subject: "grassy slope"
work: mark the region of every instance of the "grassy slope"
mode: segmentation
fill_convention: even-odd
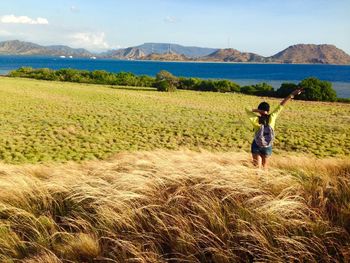
[[[182,151],[173,152],[159,150],[154,152],[120,153],[108,161],[92,161],[82,164],[70,164],[51,166],[35,165],[17,166],[1,165],[0,170],[0,262],[9,262],[20,259],[25,262],[98,262],[205,262],[349,262],[350,230],[350,162],[332,159],[317,159],[301,157],[273,157],[270,172],[259,171],[250,166],[248,154],[217,153]]]
[[[0,132],[0,158],[9,163],[16,163],[96,159],[102,159],[121,151],[151,150],[160,148],[173,149],[185,148],[221,151],[249,151],[249,146],[253,136],[244,111],[245,107],[253,108],[260,102],[261,98],[235,94],[224,94],[183,91],[172,94],[162,93],[147,89],[139,90],[125,88],[113,89],[103,86],[6,78],[0,77],[0,117],[2,121]],[[277,152],[286,151],[309,153],[319,156],[350,156],[350,104],[322,103],[292,101],[278,120],[276,147]],[[278,100],[268,99],[274,107],[278,104]]]
[[[105,262],[163,262],[167,261],[216,262],[262,261],[277,262],[348,262],[350,241],[350,162],[345,159],[315,159],[311,157],[273,156],[269,172],[258,171],[251,166],[248,153],[222,153],[160,150],[154,151],[114,154],[124,150],[150,150],[156,148],[187,148],[225,151],[230,150],[248,150],[252,135],[243,110],[244,106],[255,107],[260,98],[231,94],[184,92],[168,94],[145,90],[112,89],[100,86],[0,78],[0,114],[2,125],[0,131],[0,152],[5,162],[33,162],[49,160],[77,160],[112,156],[109,160],[47,165],[0,165],[0,262],[91,262],[95,260]],[[349,156],[349,105],[299,102],[293,101],[280,117],[277,130],[279,134],[276,146],[279,151],[290,150],[318,154]],[[277,106],[278,100],[271,100]]]

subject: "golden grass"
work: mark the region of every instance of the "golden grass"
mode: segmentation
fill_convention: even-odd
[[[0,262],[202,262],[350,262],[350,161],[339,159],[320,159],[298,156],[289,157],[273,156],[270,171],[256,170],[250,163],[250,155],[243,153],[220,153],[158,150],[151,152],[121,153],[106,161],[91,161],[80,164],[72,163],[57,165],[26,165],[22,166],[2,165],[0,171]]]

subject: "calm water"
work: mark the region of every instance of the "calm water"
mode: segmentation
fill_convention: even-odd
[[[29,56],[0,56],[0,74],[5,74],[9,71],[24,66],[29,66],[35,68],[49,68],[53,69],[70,68],[89,70],[104,70],[112,72],[118,72],[122,71],[131,72],[138,75],[147,75],[154,76],[161,70],[166,70],[177,76],[222,79],[228,79],[236,82],[242,85],[251,84],[255,84],[259,82],[266,82],[278,89],[282,82],[292,82],[297,83],[303,79],[312,76],[331,82],[339,97],[350,98],[350,66],[338,65],[310,65],[288,64],[244,64],[222,63],[201,63],[179,62],[132,61],[105,59],[98,59],[94,60],[90,59],[74,58],[39,57]]]

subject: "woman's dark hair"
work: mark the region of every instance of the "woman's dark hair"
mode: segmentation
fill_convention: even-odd
[[[265,115],[257,117],[259,118],[259,124],[262,124],[266,126],[269,124],[270,120],[270,115]]]
[[[270,116],[271,115],[261,115],[263,116],[259,116],[259,124],[261,124],[265,125],[265,126],[269,124]],[[267,102],[263,102],[259,104],[258,109],[261,110],[269,112],[270,108],[270,106]]]
[[[259,104],[258,109],[261,110],[269,112],[270,108],[270,106],[267,102],[263,102]]]

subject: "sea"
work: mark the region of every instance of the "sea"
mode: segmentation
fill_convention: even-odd
[[[47,68],[53,69],[70,68],[84,70],[103,70],[111,72],[130,72],[137,75],[145,75],[154,76],[161,70],[167,70],[176,76],[191,77],[196,77],[206,79],[227,79],[235,82],[241,85],[250,85],[265,82],[278,89],[282,83],[288,82],[293,83],[298,83],[302,80],[308,77],[315,77],[319,79],[331,82],[333,87],[336,91],[339,98],[350,98],[350,65],[329,65],[307,64],[268,64],[238,63],[182,62],[143,61],[131,60],[102,59],[80,58],[70,58],[34,56],[7,56],[0,56],[0,74],[4,75],[10,71],[20,67]]]

